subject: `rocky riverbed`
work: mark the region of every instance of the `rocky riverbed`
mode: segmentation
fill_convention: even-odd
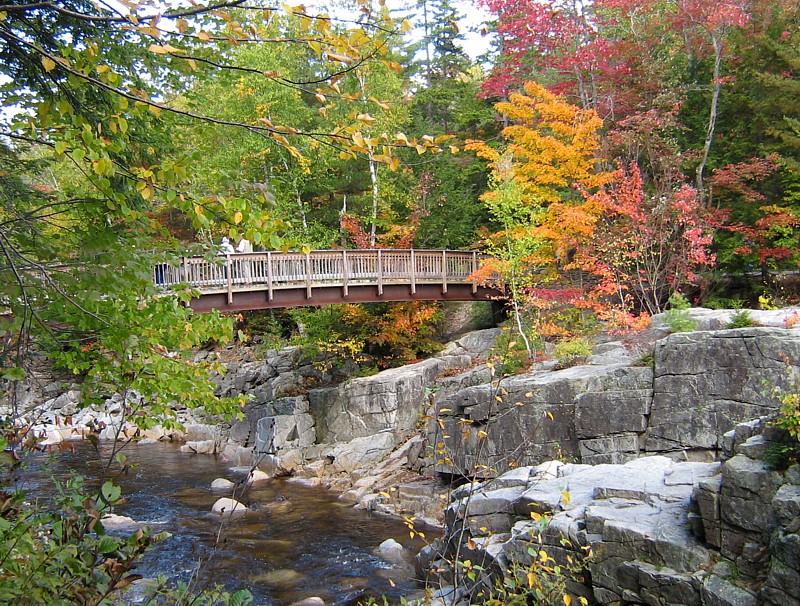
[[[555,515],[552,532],[585,533],[597,553],[616,554],[616,543],[641,547],[642,553],[624,552],[590,562],[591,581],[585,592],[601,604],[646,603],[749,604],[748,599],[779,599],[753,587],[774,587],[774,595],[796,604],[790,583],[799,580],[795,539],[774,543],[772,532],[796,536],[793,473],[779,483],[769,472],[731,469],[754,452],[729,436],[738,423],[771,415],[779,404],[772,390],[794,388],[800,360],[800,332],[794,327],[798,309],[752,313],[759,327],[723,329],[733,311],[691,310],[701,330],[670,335],[658,317],[649,331],[624,338],[598,340],[593,355],[568,369],[554,361],[538,365],[529,373],[496,380],[486,363],[500,330],[472,332],[450,344],[436,358],[338,384],[328,371],[293,348],[270,352],[264,360],[230,361],[226,376],[217,378],[220,395],[250,394],[244,421],[229,425],[193,418],[183,410],[184,434],[154,432],[148,439],[183,439],[186,451],[217,454],[235,465],[259,465],[268,473],[290,474],[295,482],[329,487],[355,506],[443,525],[450,531],[459,511],[451,487],[441,480],[464,479],[517,484],[503,487],[516,495],[495,511],[463,515],[471,527],[491,529],[490,537],[475,533],[494,559],[504,534],[526,536],[514,516],[528,514],[516,493],[530,491],[526,503],[543,498],[542,511]],[[105,436],[118,430],[112,411],[79,413],[76,389],[48,399],[41,434],[82,433],[75,417],[81,414],[104,414]],[[765,527],[727,533],[738,539],[724,546],[714,529],[735,523],[730,512],[757,503],[770,521]],[[575,485],[574,506],[561,511],[548,496],[547,482]],[[689,555],[680,555],[671,540],[648,542],[665,530],[670,537],[668,518],[689,545]],[[766,472],[775,494],[747,492],[740,477],[752,478]],[[659,572],[666,567],[685,581],[674,595],[656,589],[678,583]],[[547,466],[555,478],[537,477],[537,466],[553,458],[572,463]],[[640,484],[627,488],[603,480],[620,475]],[[720,501],[726,493],[736,505],[724,514]],[[636,524],[635,532],[613,533],[626,521]],[[609,512],[629,511],[632,519],[617,520]],[[73,427],[64,427],[65,415],[74,408]],[[697,509],[710,503],[717,516]],[[609,569],[627,569],[624,580]],[[662,548],[679,560],[662,557]],[[546,492],[534,498],[536,485]]]

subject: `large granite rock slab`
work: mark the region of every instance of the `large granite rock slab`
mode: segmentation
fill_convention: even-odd
[[[745,328],[733,330],[673,334],[655,344],[655,371],[652,406],[645,441],[645,451],[672,451],[721,448],[721,437],[738,422],[760,417],[775,410],[780,405],[770,393],[775,387],[787,387],[791,367],[800,363],[800,335],[797,331],[774,328]]]

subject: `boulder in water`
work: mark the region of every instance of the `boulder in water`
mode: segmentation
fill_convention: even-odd
[[[326,606],[323,599],[315,596],[316,597],[309,597],[292,603],[290,606]]]
[[[249,473],[247,483],[252,484],[269,480],[273,477],[259,469],[254,469]]]
[[[377,551],[380,556],[391,563],[400,564],[405,563],[405,550],[403,546],[395,540],[390,538],[382,542],[379,546]]]
[[[211,484],[211,491],[224,491],[232,489],[235,485],[234,482],[224,478],[216,478]]]
[[[104,527],[108,529],[115,528],[123,528],[135,526],[136,522],[132,518],[115,514],[107,514],[102,517],[101,521]]]
[[[217,500],[212,507],[213,512],[224,516],[241,515],[247,512],[248,509],[245,505],[234,499],[224,497]]]
[[[284,514],[291,512],[294,508],[291,502],[287,500],[280,500],[269,503],[262,506],[262,509],[273,515],[277,515]]]

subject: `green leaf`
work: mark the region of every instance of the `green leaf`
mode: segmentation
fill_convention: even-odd
[[[119,499],[121,495],[121,488],[115,485],[110,481],[106,481],[103,485],[101,489],[101,494],[103,498],[108,504],[112,504],[116,503]]]
[[[13,381],[21,381],[28,375],[25,369],[18,367],[13,367],[4,370],[2,377],[4,380]]]
[[[117,550],[118,546],[118,539],[110,536],[103,536],[97,543],[96,548],[99,553],[105,555],[113,552]]]
[[[253,595],[247,590],[243,589],[238,591],[231,595],[230,600],[230,606],[249,606],[253,601]]]

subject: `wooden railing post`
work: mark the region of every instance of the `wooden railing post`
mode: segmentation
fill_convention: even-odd
[[[343,296],[348,298],[349,292],[348,279],[349,277],[347,251],[343,249],[342,252],[342,260],[343,268],[342,266],[343,284]]]
[[[312,299],[312,282],[311,278],[312,272],[311,257],[310,252],[306,254],[306,291],[306,295],[308,299]]]
[[[416,268],[415,253],[414,249],[410,249],[410,291],[412,295],[416,293]]]
[[[272,258],[272,254],[269,250],[267,253],[267,269],[268,291],[268,298],[271,302],[273,299],[273,275]]]
[[[377,249],[377,279],[378,295],[381,296],[383,295],[383,283],[382,260],[381,249]]]
[[[472,284],[472,290],[473,294],[477,292],[477,280],[475,276],[478,269],[478,264],[477,251],[472,251],[473,263],[472,272],[473,277]]]
[[[443,294],[447,293],[447,253],[444,249],[442,252],[442,292]]]
[[[228,304],[232,304],[233,300],[233,272],[232,259],[230,254],[226,254],[226,270],[227,284]]]

